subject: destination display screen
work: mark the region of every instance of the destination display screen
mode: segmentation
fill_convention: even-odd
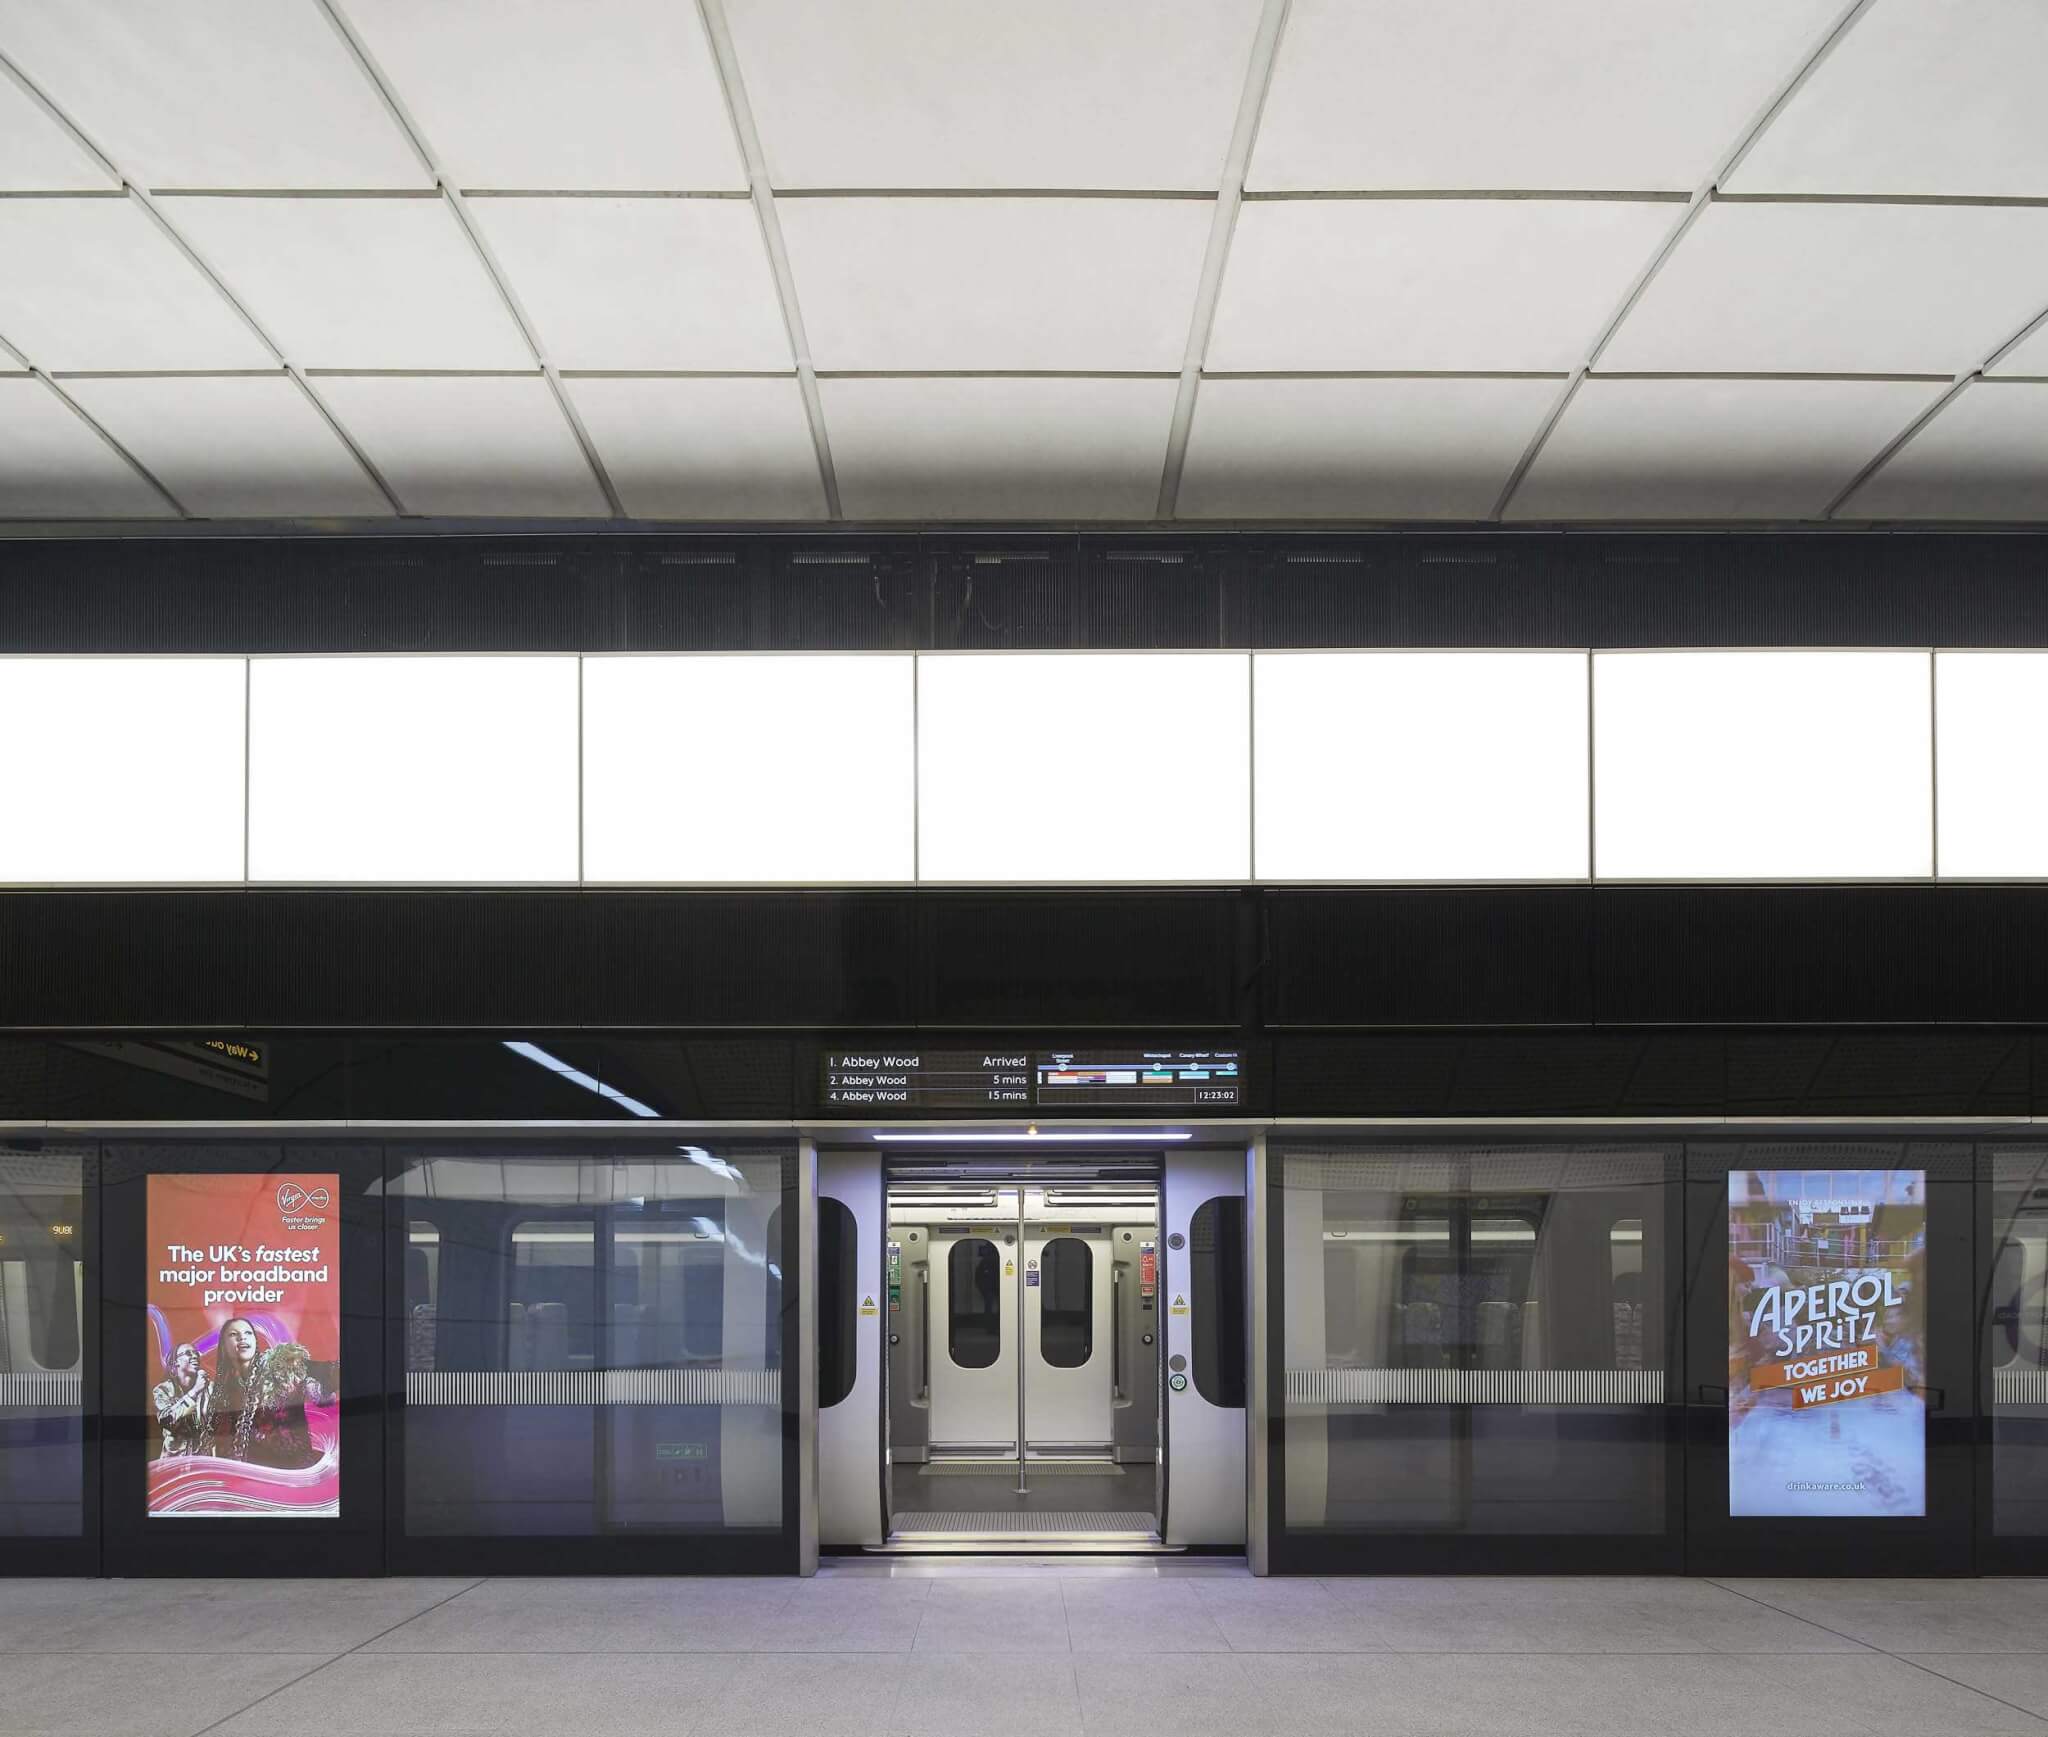
[[[1235,1051],[1148,1049],[1134,1047],[1046,1051],[878,1050],[827,1053],[823,1063],[824,1102],[828,1108],[879,1111],[995,1109],[1051,1111],[1097,1107],[1174,1107],[1188,1109],[1230,1109],[1241,1103],[1241,1056]]]

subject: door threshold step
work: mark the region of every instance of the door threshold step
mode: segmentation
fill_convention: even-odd
[[[1158,1535],[1153,1516],[1147,1511],[1057,1512],[995,1511],[903,1514],[892,1538],[910,1542],[949,1541],[961,1538],[1043,1540],[1048,1538],[1083,1539],[1088,1541],[1156,1539]]]
[[[971,1535],[948,1533],[898,1533],[882,1545],[863,1546],[864,1553],[899,1555],[972,1554],[1148,1555],[1185,1553],[1185,1546],[1165,1545],[1155,1533],[1103,1532],[1095,1535],[1008,1532]]]

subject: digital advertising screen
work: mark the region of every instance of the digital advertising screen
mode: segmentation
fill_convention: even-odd
[[[1920,1517],[1926,1512],[1925,1334],[1926,1176],[1919,1170],[1849,1171],[1736,1170],[1729,1175],[1729,1511],[1731,1516]]]
[[[147,1179],[148,1515],[153,1518],[336,1517],[339,1511],[340,1178],[332,1173],[153,1175]]]

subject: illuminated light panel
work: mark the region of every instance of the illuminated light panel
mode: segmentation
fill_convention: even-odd
[[[537,1045],[523,1041],[505,1040],[505,1047],[579,1086],[617,1104],[636,1117],[659,1119],[661,1112],[574,1067]]]
[[[1189,1131],[1140,1133],[1123,1132],[1093,1133],[1057,1131],[1053,1132],[874,1133],[871,1138],[882,1143],[971,1144],[1082,1143],[1086,1144],[1183,1142],[1193,1137]]]

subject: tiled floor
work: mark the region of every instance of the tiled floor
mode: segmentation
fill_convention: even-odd
[[[301,1730],[327,1737],[468,1737],[472,1734],[873,1737],[1102,1733],[1432,1734],[1677,1734],[1710,1737],[1784,1727],[1806,1734],[2048,1732],[2048,1581],[1253,1580],[1238,1562],[937,1559],[831,1561],[816,1580],[419,1580],[278,1582],[0,1581],[0,1733],[146,1737],[260,1737]]]

